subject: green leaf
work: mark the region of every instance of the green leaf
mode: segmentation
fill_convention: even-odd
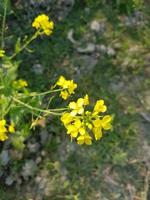
[[[34,51],[34,50],[27,47],[25,48],[29,53],[33,53]]]
[[[9,0],[0,0],[0,14],[4,15],[1,13],[4,13],[5,8],[7,5],[7,14],[10,14],[12,10],[11,9],[11,1]]]
[[[18,53],[20,51],[21,47],[21,38],[19,37],[16,42],[15,47],[15,53]]]
[[[16,149],[23,150],[25,146],[24,141],[25,140],[23,136],[18,136],[18,134],[14,135],[12,135],[11,140],[12,144]]]

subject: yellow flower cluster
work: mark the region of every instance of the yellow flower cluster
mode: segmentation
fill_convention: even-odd
[[[7,124],[6,126],[6,120],[2,119],[1,121],[0,119],[0,141],[4,141],[8,139],[7,132],[12,133],[14,133],[15,132],[14,125],[12,122],[8,127],[9,128],[6,128]]]
[[[74,90],[77,88],[77,84],[73,82],[75,81],[71,80],[67,80],[62,76],[61,75],[58,81],[57,80],[56,86],[59,86],[62,90],[60,94],[61,97],[65,100],[72,94],[74,94]]]
[[[0,50],[0,57],[4,57],[5,53],[5,51],[1,49]]]
[[[108,130],[112,128],[111,121],[112,123],[112,117],[109,115],[102,115],[107,109],[106,105],[104,104],[104,100],[98,100],[95,105],[93,111],[89,111],[85,110],[85,106],[89,105],[89,100],[88,95],[84,95],[86,96],[84,98],[80,98],[75,102],[70,102],[69,105],[70,112],[66,112],[62,115],[61,120],[67,130],[67,135],[68,133],[71,137],[72,138],[76,138],[78,144],[85,144],[90,145],[92,144],[92,140],[93,138],[91,133],[93,132],[93,137],[94,135],[95,140],[100,140],[102,136],[102,131],[104,130]]]
[[[13,87],[19,89],[23,88],[28,86],[28,84],[26,80],[20,79],[16,81],[13,81]]]
[[[40,14],[42,15],[37,16],[34,20],[32,24],[32,28],[33,27],[39,31],[40,31],[40,34],[47,34],[45,35],[49,36],[51,35],[54,28],[54,24],[53,21],[50,21],[48,16],[44,14]]]

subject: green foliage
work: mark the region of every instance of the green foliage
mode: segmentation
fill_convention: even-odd
[[[20,58],[28,62],[12,63],[20,66],[17,72],[17,79],[20,77],[28,80],[30,87],[29,92],[23,90],[24,95],[29,94],[34,88],[37,92],[46,87],[49,88],[50,83],[53,83],[57,75],[63,73],[70,77],[75,77],[81,85],[78,90],[79,95],[88,92],[92,98],[92,102],[99,97],[105,98],[111,113],[114,113],[113,130],[105,134],[100,142],[96,142],[90,147],[81,147],[71,143],[56,118],[50,118],[47,126],[47,130],[51,135],[47,142],[42,146],[40,150],[45,150],[47,154],[39,165],[39,171],[46,167],[49,171],[50,177],[48,177],[53,189],[49,197],[44,197],[44,199],[71,199],[87,200],[96,199],[128,199],[130,196],[125,196],[126,192],[126,187],[130,182],[138,192],[135,195],[140,198],[140,193],[143,189],[145,167],[141,167],[140,160],[138,160],[138,150],[141,158],[143,146],[136,143],[142,134],[142,140],[146,140],[149,130],[149,125],[144,136],[144,131],[141,127],[144,120],[140,117],[137,108],[145,109],[140,105],[138,94],[142,96],[146,83],[147,90],[149,87],[149,76],[146,72],[145,59],[144,55],[149,44],[149,27],[145,25],[142,27],[127,27],[121,24],[121,20],[122,14],[130,14],[135,10],[140,9],[144,9],[142,1],[112,1],[86,0],[84,1],[76,1],[74,8],[70,13],[68,17],[57,23],[52,40],[46,39],[33,43],[37,53],[29,55],[25,52]],[[71,29],[75,30],[73,36],[79,43],[86,42],[92,42],[97,45],[113,46],[116,52],[115,56],[111,56],[100,54],[100,59],[94,67],[88,68],[91,64],[86,62],[82,64],[83,60],[79,58],[91,59],[95,54],[81,55],[77,53],[76,48],[67,38],[67,34]],[[32,114],[34,114],[16,104],[7,119],[12,119],[19,122],[18,131],[10,138],[14,146],[20,149],[24,148],[24,141],[28,137]],[[99,21],[105,19],[107,28],[104,34],[95,34],[91,33],[89,24],[95,19]],[[44,67],[44,73],[39,75],[32,72],[32,67],[35,62],[41,63]],[[12,199],[12,195],[17,191],[13,186],[13,194],[9,193],[1,186],[0,193],[3,199]],[[7,109],[10,99],[2,96],[1,100]],[[20,35],[20,30],[17,25],[12,27],[14,30],[13,35]],[[29,141],[34,137],[39,143],[39,134],[30,135]],[[19,38],[16,47],[18,53],[22,43]],[[25,151],[25,156],[24,161],[27,157],[36,158]],[[35,103],[31,101],[31,105],[38,106],[38,101],[35,97]],[[54,107],[60,104],[59,99],[51,105]],[[19,172],[18,165],[20,161],[16,161],[16,173]],[[83,7],[90,7],[89,13],[84,11]],[[19,200],[21,195],[17,193],[14,199]],[[20,18],[25,24],[23,13]],[[136,64],[134,68],[132,62],[136,59]],[[30,98],[26,98],[25,103],[29,103]],[[122,64],[129,60],[126,67]],[[121,84],[125,85],[119,89]],[[146,10],[142,12],[146,15]],[[29,185],[31,181],[25,183]],[[135,87],[138,82],[138,88]],[[90,37],[87,40],[86,36]]]
[[[143,8],[144,4],[144,0],[94,0],[96,1],[90,0],[85,0],[83,1],[84,5],[85,5],[89,7],[104,6],[104,7],[107,6],[111,5],[114,8],[120,13],[126,13],[130,14],[131,13],[135,10],[138,9],[138,10]]]
[[[11,1],[9,0],[1,0],[0,3],[0,17],[2,13],[4,13],[5,8],[7,7],[7,14],[10,14],[12,10],[11,9]]]
[[[122,13],[126,13],[130,14],[131,13],[136,9],[142,9],[144,5],[144,1],[142,0],[112,0],[112,5],[117,8],[117,10],[121,12]]]

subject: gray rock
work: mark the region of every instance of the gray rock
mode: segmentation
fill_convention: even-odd
[[[71,43],[75,44],[79,44],[78,43],[74,38],[73,33],[74,35],[74,30],[72,29],[68,32],[67,37],[67,38]]]
[[[48,131],[46,129],[42,129],[40,133],[40,138],[41,140],[40,141],[42,145],[46,144],[49,136]]]
[[[5,166],[9,163],[10,159],[10,157],[8,151],[9,150],[3,150],[0,156],[0,161],[1,165]]]
[[[104,34],[103,33],[105,32],[106,28],[105,22],[103,21],[93,20],[90,25],[90,29],[95,32],[98,33]]]
[[[118,81],[119,82],[114,81],[116,82],[112,82],[110,86],[112,91],[116,93],[123,91],[125,87],[124,82]]]
[[[33,143],[28,143],[28,145],[27,145],[29,149],[29,150],[31,153],[35,153],[39,151],[40,145],[39,143],[35,143],[31,144]]]
[[[40,156],[38,158],[37,156],[36,163],[37,164],[41,163],[42,159]]]
[[[41,64],[34,64],[32,67],[33,72],[38,75],[39,75],[43,74],[44,68]]]
[[[96,45],[97,52],[98,51],[99,51],[104,54],[105,53],[107,53],[107,47],[106,46],[102,44],[103,45]]]
[[[15,181],[13,177],[12,176],[8,176],[5,180],[5,184],[9,186],[11,186],[14,182]]]
[[[114,56],[116,53],[114,49],[110,47],[108,47],[107,50],[107,54],[110,56]]]
[[[90,14],[90,9],[91,8],[87,7],[84,9],[86,14]]]
[[[32,177],[35,173],[37,169],[37,167],[36,163],[32,160],[27,160],[24,165],[22,169],[22,172],[21,173],[24,178],[24,179],[28,179],[28,177]]]
[[[84,48],[78,47],[77,50],[79,53],[86,53],[84,54],[89,53],[93,53],[96,49],[96,48],[95,44],[91,43],[88,43],[86,47]]]
[[[23,157],[23,151],[20,151],[13,149],[10,150],[10,155],[13,160],[21,160]]]
[[[46,156],[46,151],[42,150],[41,153],[42,158],[43,157]]]
[[[101,27],[100,28],[100,24],[97,20],[93,20],[90,25],[90,29],[96,32],[99,32]]]

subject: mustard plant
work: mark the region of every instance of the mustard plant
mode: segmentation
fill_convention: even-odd
[[[75,139],[78,144],[84,144],[91,145],[93,139],[97,140],[101,139],[103,130],[108,130],[112,128],[111,121],[112,123],[112,117],[109,115],[104,115],[107,109],[106,105],[104,104],[104,100],[101,99],[97,101],[93,109],[90,108],[90,101],[88,95],[86,95],[82,98],[78,98],[77,102],[72,101],[64,107],[58,108],[52,108],[50,103],[52,99],[52,94],[60,94],[55,96],[55,98],[61,98],[66,101],[70,96],[74,94],[77,88],[77,84],[72,80],[67,80],[64,76],[60,76],[54,85],[50,86],[48,91],[45,91],[40,93],[30,91],[29,85],[27,81],[18,77],[19,62],[15,60],[16,56],[20,53],[27,48],[30,43],[37,38],[42,35],[50,36],[53,32],[54,27],[54,23],[46,14],[41,14],[33,20],[32,26],[35,30],[34,34],[27,38],[27,39],[23,44],[19,44],[13,54],[8,56],[6,51],[5,53],[5,44],[4,40],[6,13],[6,6],[4,14],[2,25],[1,43],[0,56],[0,141],[4,141],[9,139],[15,147],[20,148],[24,148],[24,142],[27,137],[31,129],[40,124],[40,121],[44,119],[50,115],[58,116],[65,127],[69,136],[70,134],[71,140]],[[46,106],[43,103],[45,96],[49,96],[49,101]],[[87,111],[87,106],[89,106],[89,108]]]

